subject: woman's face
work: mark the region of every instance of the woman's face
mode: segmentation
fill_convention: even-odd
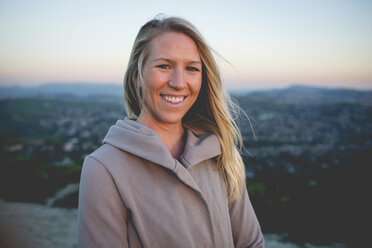
[[[201,87],[202,79],[202,63],[195,42],[185,34],[177,32],[167,32],[154,38],[151,44],[149,55],[144,65],[143,73],[142,92],[145,108],[142,108],[139,118],[141,120],[154,121],[158,124],[182,124],[182,119],[187,112],[197,99]]]

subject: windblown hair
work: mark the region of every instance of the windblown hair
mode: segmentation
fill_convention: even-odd
[[[143,67],[150,52],[152,40],[157,36],[167,32],[180,32],[190,37],[196,44],[202,63],[202,83],[199,95],[195,103],[186,114],[183,119],[183,123],[185,126],[195,130],[209,131],[217,136],[219,140],[221,148],[221,153],[217,159],[217,163],[223,175],[227,189],[229,201],[237,199],[241,194],[245,180],[245,171],[244,164],[238,149],[242,149],[242,139],[240,131],[232,115],[236,113],[237,107],[223,88],[219,70],[210,49],[197,29],[190,23],[183,19],[175,17],[164,18],[156,17],[142,26],[135,40],[130,57],[124,80],[125,100],[125,107],[128,117],[135,119],[139,116],[142,107],[144,107],[140,86],[143,79],[142,73]]]

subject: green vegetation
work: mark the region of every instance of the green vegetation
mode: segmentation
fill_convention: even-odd
[[[81,166],[76,164],[71,164],[56,166],[45,161],[34,158],[28,158],[24,156],[18,156],[13,160],[8,160],[7,164],[2,163],[0,167],[0,196],[1,198],[13,201],[23,201],[42,202],[47,198],[53,196],[57,189],[61,188],[70,183],[78,183],[80,179]]]
[[[364,215],[369,211],[366,205],[365,198],[369,196],[369,162],[371,158],[372,148],[362,151],[348,151],[339,157],[343,162],[342,166],[333,164],[330,153],[327,161],[324,157],[321,162],[327,162],[330,166],[324,173],[297,175],[287,173],[277,167],[267,168],[257,173],[256,178],[246,181],[251,200],[264,232],[283,233],[289,233],[287,240],[301,244],[308,242],[320,245],[326,245],[333,242],[344,242],[352,246],[364,246],[363,241],[367,235],[365,229],[355,231],[354,228],[367,222]],[[254,163],[264,164],[265,161],[248,160],[246,165]],[[308,166],[307,161],[298,161],[304,166]],[[317,163],[321,161],[313,161]]]

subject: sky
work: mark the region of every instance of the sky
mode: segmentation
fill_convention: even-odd
[[[293,85],[309,85],[335,88],[342,87],[360,89],[372,89],[372,0],[264,0],[166,1],[70,0],[61,1],[39,0],[0,0],[0,85],[20,85],[31,86],[56,82],[73,83],[80,82],[121,84],[135,37],[140,27],[146,22],[160,13],[170,16],[181,16],[193,23],[203,35],[211,48],[217,52],[216,58],[220,67],[225,86],[230,89],[256,89],[281,88]]]

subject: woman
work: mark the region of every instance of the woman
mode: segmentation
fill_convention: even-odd
[[[215,62],[210,50],[197,30],[188,22],[179,18],[155,18],[144,25],[140,30],[135,41],[124,80],[125,94],[125,106],[128,117],[112,126],[104,139],[104,144],[85,159],[81,178],[79,206],[79,246],[87,247],[264,247],[263,235],[247,194],[244,177],[244,166],[236,146],[241,137],[238,129],[229,112],[230,100],[223,92],[220,76]]]

